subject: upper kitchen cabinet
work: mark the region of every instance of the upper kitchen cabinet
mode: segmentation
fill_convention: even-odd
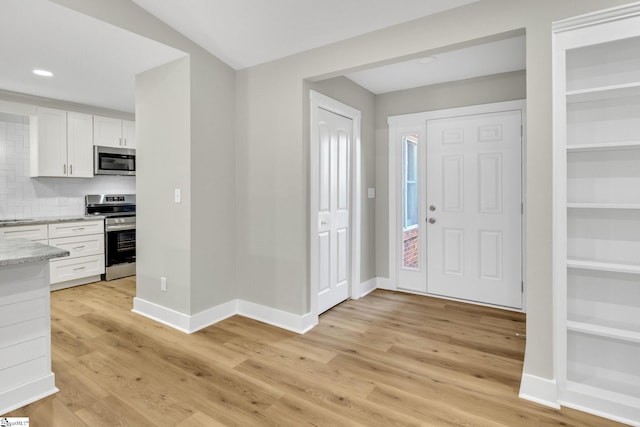
[[[136,149],[135,128],[135,122],[131,121],[99,116],[94,116],[94,145],[121,148]]]
[[[39,107],[36,115],[30,122],[31,153],[30,176],[35,177],[93,177],[93,124],[91,115]]]

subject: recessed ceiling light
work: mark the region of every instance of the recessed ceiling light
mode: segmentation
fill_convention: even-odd
[[[53,75],[53,73],[51,71],[39,69],[34,69],[33,72],[33,74],[40,76],[47,77],[52,77]]]
[[[419,58],[418,63],[423,64],[428,64],[434,62],[437,58],[434,56],[429,56],[427,57]]]

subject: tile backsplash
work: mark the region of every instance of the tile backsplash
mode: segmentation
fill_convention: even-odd
[[[135,177],[123,176],[97,176],[93,178],[29,178],[29,151],[30,147],[29,136],[29,117],[0,113],[0,219],[16,219],[51,216],[80,215],[84,214],[84,195],[89,194],[114,193],[135,193]]]

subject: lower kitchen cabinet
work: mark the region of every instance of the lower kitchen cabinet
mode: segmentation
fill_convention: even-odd
[[[68,287],[100,280],[100,276],[105,270],[104,254],[97,255],[77,257],[70,256],[64,259],[50,260],[50,282],[52,286],[52,290],[62,289]]]
[[[56,290],[98,281],[105,272],[104,237],[104,220],[58,221],[46,224],[21,225],[0,227],[0,239],[25,238],[70,251],[70,257],[55,259],[49,261],[51,290]]]

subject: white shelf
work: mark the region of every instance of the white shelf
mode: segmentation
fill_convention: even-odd
[[[567,203],[567,207],[573,209],[600,209],[623,210],[640,210],[640,203]]]
[[[597,398],[624,405],[630,408],[640,408],[640,399],[630,394],[616,392],[600,386],[581,383],[574,381],[567,381],[567,389],[572,392]]]
[[[599,143],[593,144],[579,144],[567,145],[567,151],[570,152],[595,151],[607,150],[622,149],[629,149],[640,148],[640,141],[620,141],[618,142]]]
[[[572,103],[587,102],[606,99],[612,99],[625,97],[640,96],[640,82],[631,82],[633,83],[620,84],[570,91],[566,91],[567,103]]]
[[[640,274],[640,265],[636,265],[620,264],[603,262],[587,261],[583,260],[567,259],[567,268],[573,268],[589,270],[605,271],[621,273],[636,274]]]
[[[615,325],[606,325],[589,322],[577,321],[567,321],[567,329],[571,331],[579,332],[604,337],[633,342],[640,343],[640,331],[636,331],[624,326],[631,326],[629,325],[618,325],[622,327]]]

